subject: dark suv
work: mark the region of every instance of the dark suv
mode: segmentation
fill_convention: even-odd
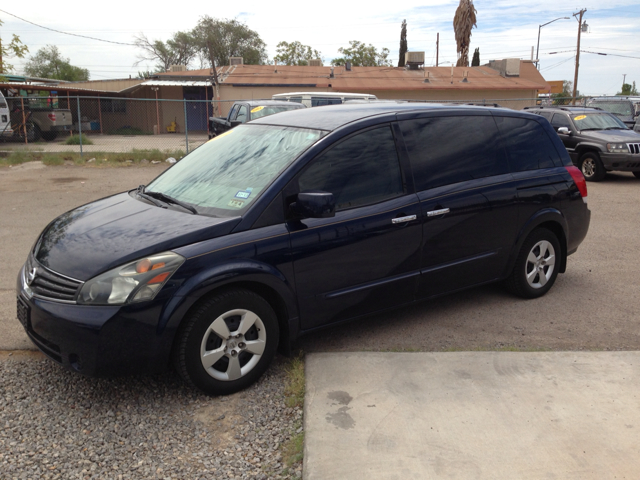
[[[53,220],[38,238],[17,278],[18,316],[31,340],[49,357],[72,370],[87,375],[161,371],[172,363],[187,382],[211,394],[231,393],[251,384],[265,371],[279,345],[286,350],[293,339],[319,328],[489,282],[504,281],[509,290],[524,298],[542,297],[567,268],[567,257],[578,249],[589,228],[586,183],[547,121],[535,115],[503,109],[415,104],[371,103],[296,110],[261,118],[237,127],[199,147],[148,185],[79,207]]]
[[[629,171],[640,179],[640,134],[631,130],[620,120],[615,116],[599,108],[579,107],[559,107],[525,107],[525,111],[542,116],[548,120],[564,144],[574,164],[578,165],[587,181],[601,181],[605,176],[607,171]]]

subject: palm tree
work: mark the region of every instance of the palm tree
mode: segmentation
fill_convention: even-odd
[[[453,22],[454,29],[457,46],[457,50],[459,57],[456,66],[469,66],[469,58],[468,60],[471,32],[472,28],[476,26],[476,11],[472,0],[460,0]]]

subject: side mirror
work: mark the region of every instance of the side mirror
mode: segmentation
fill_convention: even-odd
[[[329,218],[335,216],[335,201],[332,193],[321,191],[306,191],[298,193],[296,202],[292,203],[290,207],[292,211],[303,218]]]
[[[570,135],[570,130],[566,127],[559,127],[557,131],[558,134],[561,135]]]
[[[231,128],[233,128],[243,123],[244,122],[240,121],[234,120],[235,121],[231,121],[230,124]]]

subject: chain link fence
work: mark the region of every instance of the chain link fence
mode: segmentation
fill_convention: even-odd
[[[10,112],[10,127],[13,132],[13,136],[0,135],[3,140],[0,150],[52,153],[70,152],[90,157],[104,153],[119,154],[121,160],[128,155],[132,160],[139,161],[145,158],[156,161],[172,157],[178,159],[209,140],[209,116],[226,116],[234,101],[224,101],[173,99],[69,96],[47,97],[8,97]],[[492,99],[420,101],[420,102],[493,106],[520,110],[525,107],[539,105],[564,105],[573,104],[573,98],[540,97],[536,99]],[[575,105],[585,105],[588,98],[578,98]]]

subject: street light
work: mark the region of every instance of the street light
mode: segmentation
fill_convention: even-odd
[[[560,17],[541,25],[539,25],[539,29],[537,46],[536,55],[536,65],[539,70],[539,57],[538,53],[539,53],[540,33],[542,27],[561,19],[570,19],[570,17]]]

